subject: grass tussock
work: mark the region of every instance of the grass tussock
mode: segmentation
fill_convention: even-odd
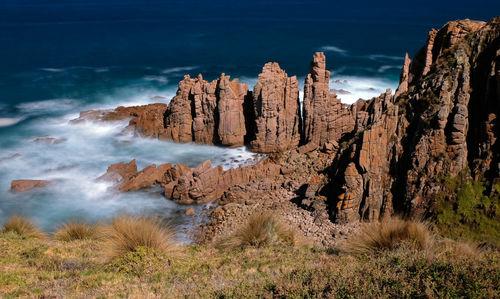
[[[5,297],[25,297],[30,298],[65,297],[114,297],[233,298],[362,298],[366,297],[381,298],[500,298],[500,252],[494,249],[484,250],[474,244],[436,238],[425,222],[391,219],[363,227],[363,234],[372,234],[374,238],[383,238],[384,242],[363,239],[365,249],[376,250],[377,254],[351,254],[347,252],[335,252],[325,247],[283,246],[285,242],[296,242],[295,235],[271,215],[258,214],[251,217],[232,240],[241,246],[253,245],[245,250],[222,251],[206,245],[193,244],[176,246],[175,255],[171,250],[171,230],[162,225],[158,219],[129,216],[116,217],[107,227],[106,239],[66,242],[22,237],[15,233],[0,234],[0,293]],[[110,261],[102,260],[110,248],[116,258]],[[253,232],[242,237],[243,227]],[[431,256],[423,249],[432,248]],[[421,243],[426,238],[431,238],[431,242]],[[241,240],[252,240],[248,244]],[[354,240],[361,241],[357,235]]]
[[[113,219],[109,225],[104,230],[105,245],[107,257],[110,259],[121,257],[128,253],[136,251],[140,247],[167,253],[173,250],[173,238],[175,234],[171,228],[162,224],[158,218],[150,218],[142,216],[121,215]]]
[[[98,224],[90,224],[80,221],[76,220],[72,220],[61,225],[54,233],[54,238],[61,241],[87,240],[95,240],[100,238],[101,236]]]
[[[284,224],[276,217],[269,213],[257,213],[250,216],[245,224],[238,228],[230,235],[220,240],[217,244],[219,248],[242,248],[251,246],[254,247],[260,247],[278,244],[282,244],[295,245],[299,243],[297,234],[290,228]]]
[[[255,247],[230,252],[217,250],[211,246],[191,244],[178,246],[179,255],[164,254],[141,246],[108,264],[102,262],[104,240],[86,240],[74,242],[49,241],[31,238],[23,238],[11,233],[0,235],[0,294],[7,298],[53,298],[120,297],[147,298],[350,298],[500,298],[500,252],[493,250],[486,251],[479,259],[457,259],[455,255],[441,254],[429,259],[424,252],[401,247],[391,251],[383,251],[376,255],[335,253],[323,247],[312,248],[279,246]]]
[[[13,215],[3,223],[3,232],[13,232],[23,237],[32,238],[45,238],[46,234],[41,230],[30,220],[23,216],[17,215]]]
[[[388,218],[377,222],[367,223],[363,225],[360,232],[348,240],[344,247],[345,251],[353,253],[374,253],[382,251],[395,249],[403,245],[420,250],[427,250],[432,248],[435,243],[435,235],[430,228],[430,224],[424,221],[406,220],[399,218]]]
[[[446,239],[439,241],[436,250],[439,255],[448,255],[458,259],[475,260],[483,257],[487,250],[486,248],[482,248],[476,244],[471,242],[451,240],[452,239]]]

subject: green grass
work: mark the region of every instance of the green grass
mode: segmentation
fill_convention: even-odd
[[[329,248],[319,247],[307,248],[284,244],[219,250],[209,245],[182,245],[175,254],[140,246],[110,261],[105,256],[106,241],[96,240],[77,240],[70,242],[44,239],[24,238],[14,233],[1,233],[0,238],[0,296],[6,298],[19,296],[26,297],[166,297],[173,298],[186,297],[218,297],[222,298],[279,297],[295,298],[316,297],[350,298],[357,297],[450,297],[481,297],[498,298],[500,282],[500,255],[498,251],[487,251],[472,258],[464,258],[463,252],[448,246],[438,254],[430,255],[421,250],[403,246],[375,253],[351,254]]]
[[[435,210],[436,214],[436,224],[440,232],[446,236],[456,239],[463,239],[484,242],[500,248],[500,184],[492,186],[492,195],[488,190],[486,183],[468,180],[463,174],[456,177],[443,179],[444,185],[447,191],[437,197]]]

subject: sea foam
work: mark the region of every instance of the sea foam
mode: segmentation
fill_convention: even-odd
[[[391,88],[393,91],[397,88],[398,84],[397,82],[379,78],[352,76],[332,76],[330,83],[330,88],[338,90],[342,89],[349,93],[343,94],[337,94],[343,103],[351,104],[360,99],[368,100],[374,97],[376,97],[385,92],[387,88]]]
[[[0,127],[5,127],[14,125],[24,120],[24,117],[2,117],[4,118],[0,118]]]

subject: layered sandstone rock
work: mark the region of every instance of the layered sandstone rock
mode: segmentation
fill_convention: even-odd
[[[222,74],[220,79],[219,79],[217,92],[218,98],[218,124],[217,131],[219,140],[218,144],[226,146],[240,146],[244,145],[245,137],[247,133],[243,108],[245,100],[248,94],[248,86],[243,83],[239,83],[237,78],[230,82],[229,76]]]
[[[243,167],[234,168],[224,171],[221,166],[212,167],[211,162],[206,161],[197,167],[186,171],[175,180],[168,183],[165,188],[165,196],[183,204],[188,204],[208,202],[218,200],[228,188],[235,185],[255,182],[264,178],[270,178],[280,174],[280,167],[271,162],[264,160],[254,165]]]
[[[246,126],[243,108],[245,100],[248,94],[248,86],[235,79],[231,82],[229,76],[222,74],[220,78],[211,82],[204,81],[201,75],[194,79],[187,76],[181,81],[176,95],[170,103],[165,115],[165,138],[178,142],[194,142],[206,144],[214,144],[228,146],[243,146],[246,133]]]
[[[109,176],[119,181],[124,192],[154,184],[165,186],[165,196],[186,204],[218,200],[221,204],[248,205],[268,199],[272,201],[285,197],[311,213],[315,224],[325,222],[328,217],[338,222],[355,222],[361,220],[375,220],[392,213],[421,214],[430,209],[433,198],[442,190],[442,179],[464,173],[477,180],[491,184],[500,181],[500,149],[498,117],[500,109],[500,18],[487,23],[467,20],[451,22],[441,29],[430,31],[428,43],[411,60],[406,54],[398,89],[393,97],[390,90],[368,101],[360,100],[350,106],[344,105],[329,89],[330,76],[323,53],[315,53],[304,87],[303,127],[300,123],[297,79],[289,76],[275,63],[265,64],[251,99],[247,86],[224,75],[211,82],[186,76],[169,106],[147,106],[120,108],[110,112],[85,112],[81,118],[98,119],[120,119],[131,118],[130,127],[145,135],[177,141],[234,146],[242,145],[246,141],[253,151],[271,153],[270,158],[255,165],[225,171],[219,166],[214,168],[208,161],[195,168],[179,165],[150,166],[139,172],[131,165],[118,165],[109,170]]]
[[[406,57],[396,97],[392,97],[389,92],[369,101],[356,103],[356,132],[347,143],[342,144],[337,157],[331,167],[330,184],[321,191],[328,194],[330,202],[334,202],[332,218],[340,222],[347,222],[363,219],[373,220],[394,212],[413,214],[421,214],[432,209],[431,202],[438,193],[443,191],[441,181],[443,177],[454,177],[463,172],[477,179],[493,182],[500,177],[499,169],[500,155],[498,140],[499,131],[494,129],[499,111],[500,94],[499,90],[500,22],[498,17],[487,24],[468,20],[449,23],[439,31],[431,31],[429,40],[408,68],[410,60]]]
[[[201,74],[195,79],[188,97],[191,97],[190,102],[185,100],[188,106],[185,106],[190,114],[193,115],[192,126],[192,132],[191,141],[195,141],[204,144],[211,144],[216,143],[216,125],[215,121],[216,117],[217,98],[216,97],[217,81],[208,82],[204,80]],[[189,133],[189,129],[186,123],[186,139],[188,139]],[[166,117],[166,121],[170,123],[170,117]],[[191,117],[186,114],[183,118],[188,117],[187,118]],[[171,102],[175,106],[177,102]],[[180,83],[179,89],[183,88]],[[168,123],[167,128],[171,127]]]
[[[355,126],[355,117],[356,111],[352,110],[355,106],[348,107],[347,105],[342,104],[335,94],[331,94],[329,87],[330,73],[326,68],[326,61],[324,53],[318,52],[313,55],[313,61],[310,67],[310,73],[306,78],[304,86],[304,105],[303,109],[304,125],[304,143],[312,143],[321,146],[328,142],[338,142],[344,134],[351,132]]]
[[[428,35],[428,39],[425,46],[415,55],[414,61],[411,66],[411,70],[409,80],[410,82],[421,77],[425,77],[431,69],[432,64],[436,62],[437,59],[445,50],[450,48],[462,40],[467,34],[475,32],[482,28],[487,23],[480,21],[476,21],[465,19],[466,20],[450,21],[444,27],[439,30],[432,29]]]
[[[255,124],[255,139],[250,142],[250,148],[252,151],[269,153],[272,152],[281,152],[298,146],[301,138],[301,122],[298,83],[296,76],[290,77],[279,67],[278,63],[268,63],[264,65],[261,75],[259,73],[258,82],[254,88],[253,97],[253,102],[254,110],[253,117]]]
[[[167,105],[162,103],[156,103],[147,105],[126,107],[120,106],[113,110],[90,110],[81,112],[79,117],[71,121],[73,123],[81,123],[87,121],[117,121],[130,119],[129,124],[126,130],[137,136],[145,136],[149,137],[160,138],[165,135],[165,130],[163,121],[164,115],[167,109]]]
[[[156,184],[165,184],[165,173],[172,168],[172,164],[162,164],[158,166],[158,167],[154,164],[145,168],[119,186],[119,190],[125,192],[133,191],[137,190]]]
[[[128,163],[122,162],[110,165],[107,169],[106,173],[98,178],[98,180],[102,180],[112,182],[118,184],[126,182],[131,178],[137,174],[137,167],[135,159],[134,159]]]
[[[20,180],[13,180],[11,183],[11,191],[15,193],[19,193],[28,191],[37,188],[42,188],[47,186],[52,183],[50,182],[52,181],[44,180],[27,180],[24,179]]]
[[[136,165],[135,159],[128,163],[120,162],[109,166],[106,173],[98,178],[98,180],[102,180],[114,183],[114,188],[120,191],[125,192],[133,191],[148,187],[156,184],[164,186],[171,181],[171,173],[180,168],[178,167],[172,167],[172,165],[168,163],[159,165],[153,164],[144,168],[140,171],[137,171],[137,165]]]
[[[392,205],[390,189],[394,179],[390,174],[391,167],[397,158],[391,158],[400,153],[399,140],[398,136],[401,123],[398,114],[398,106],[394,105],[394,99],[389,89],[386,93],[359,106],[358,116],[363,119],[357,122],[363,124],[362,129],[357,131],[352,143],[343,148],[341,160],[335,166],[339,176],[336,187],[332,195],[337,204],[334,208],[335,218],[338,222],[349,222],[361,219],[368,220],[375,220],[385,213],[392,213]]]
[[[498,92],[498,67],[496,63],[500,46],[500,21],[498,18],[488,23],[467,20],[449,23],[436,33],[436,41],[440,40],[438,48],[435,42],[433,53],[436,57],[427,77],[413,83],[407,98],[416,114],[408,115],[409,122],[413,124],[420,120],[424,121],[424,126],[413,126],[411,133],[419,138],[407,145],[412,152],[410,164],[406,166],[405,200],[412,211],[428,209],[429,199],[441,190],[438,178],[444,176],[454,177],[469,166],[472,175],[490,180],[499,176],[498,165],[500,152],[493,150],[497,145],[498,132],[489,131],[488,123],[499,114],[498,103],[500,99]],[[482,150],[488,148],[487,152]]]
[[[200,75],[197,79],[192,79],[189,75],[185,75],[183,80],[179,83],[176,95],[170,102],[166,111],[164,123],[166,128],[165,131],[165,138],[177,142],[181,142],[185,143],[193,141],[193,113],[192,109],[194,99],[192,90],[194,85],[197,83],[197,87],[194,92],[199,92],[201,97],[202,92],[201,85],[205,85],[205,82]]]
[[[409,76],[410,65],[411,61],[408,55],[406,52],[404,60],[404,64],[400,75],[400,82],[395,94],[396,99],[398,97],[402,94],[407,92],[408,90]]]

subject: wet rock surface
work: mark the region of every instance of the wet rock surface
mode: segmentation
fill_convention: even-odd
[[[46,187],[47,186],[53,182],[46,180],[30,180],[22,179],[20,180],[13,180],[11,183],[11,191],[15,193],[19,193],[28,191],[33,189]]]

